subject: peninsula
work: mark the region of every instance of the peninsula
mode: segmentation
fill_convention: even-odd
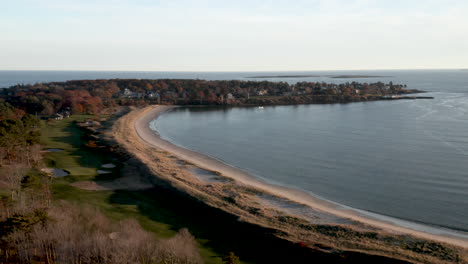
[[[429,97],[405,96],[411,94],[425,92],[420,90],[410,89],[404,84],[385,83],[381,82],[369,83],[350,82],[339,84],[320,82],[298,82],[294,84],[283,82],[229,80],[223,81],[184,79],[111,79],[107,80],[79,80],[75,81],[43,83],[31,85],[17,85],[0,90],[0,96],[13,105],[17,106],[32,114],[43,116],[50,116],[66,111],[74,114],[81,113],[96,113],[105,108],[118,105],[129,106],[129,105],[142,106],[150,104],[183,105],[232,106],[294,105],[302,104],[344,103],[383,100],[416,99],[433,99]]]

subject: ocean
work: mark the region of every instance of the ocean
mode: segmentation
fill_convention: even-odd
[[[0,71],[0,88],[20,83],[29,83],[83,79],[132,78],[150,79],[165,78],[193,78],[213,80],[224,80],[229,79],[282,81],[293,83],[300,81],[321,81],[339,83],[355,81],[364,82],[391,82],[407,84],[408,88],[428,91],[428,96],[433,96],[434,100],[407,100],[366,102],[345,104],[278,106],[260,108],[227,108],[223,109],[181,108],[163,115],[153,124],[162,137],[176,144],[211,156],[248,172],[254,176],[272,183],[302,190],[315,196],[364,211],[427,225],[468,232],[468,71],[454,70],[401,70],[397,71],[331,71],[309,72],[67,72],[25,71]],[[320,75],[320,77],[251,79],[246,77],[260,75]],[[376,78],[335,79],[330,76],[347,74],[387,76]]]

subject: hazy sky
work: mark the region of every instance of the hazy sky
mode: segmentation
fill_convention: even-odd
[[[167,1],[149,0],[0,0],[0,70],[32,69],[37,70],[136,70],[159,71],[234,71],[366,69],[457,68],[468,68],[468,0],[272,0],[268,1],[252,0],[220,1],[200,0],[171,0]]]

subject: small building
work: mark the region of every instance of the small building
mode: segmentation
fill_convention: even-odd
[[[125,88],[122,94],[124,97],[132,97],[130,96],[134,93],[130,90],[131,89]]]
[[[263,90],[258,91],[257,95],[260,96],[267,95],[268,91],[265,89],[261,89]]]
[[[234,95],[233,95],[230,93],[229,92],[226,96],[226,104],[230,104],[234,103],[235,99]]]
[[[145,95],[142,93],[134,92],[131,90],[127,88],[126,87],[122,93],[121,92],[121,97],[130,98],[141,98]]]
[[[63,111],[59,113],[65,118],[69,118],[71,114],[70,111]]]
[[[61,114],[57,113],[53,115],[52,118],[56,120],[62,120],[63,119],[63,115]]]
[[[160,96],[158,92],[148,91],[150,92],[147,92],[146,96],[149,98],[159,98]]]

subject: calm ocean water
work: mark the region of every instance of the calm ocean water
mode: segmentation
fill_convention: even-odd
[[[292,79],[266,79],[273,81],[322,81],[339,83],[351,81],[371,82],[376,81],[406,83],[411,88],[429,91],[435,100],[411,100],[325,105],[282,106],[259,108],[236,108],[219,110],[205,109],[179,109],[160,117],[155,125],[162,137],[174,143],[212,156],[270,182],[303,190],[310,193],[354,208],[407,220],[454,229],[468,231],[468,71],[448,70],[431,70],[427,71],[344,71],[330,72],[244,73],[240,72],[222,73],[160,72],[52,72],[0,71],[0,88],[19,83],[29,83],[78,79],[131,78],[176,78],[223,79],[244,79],[248,76],[286,74],[316,74],[324,77]],[[391,76],[372,79],[332,79],[327,76],[339,74],[380,75]]]
[[[162,137],[178,145],[207,154],[247,171],[269,182],[299,189],[329,200],[355,208],[401,219],[458,230],[468,231],[468,72],[456,71],[390,72],[393,81],[406,83],[412,88],[428,90],[435,100],[384,101],[363,103],[321,105],[282,106],[259,108],[235,108],[222,110],[180,109],[164,115],[154,125]]]

